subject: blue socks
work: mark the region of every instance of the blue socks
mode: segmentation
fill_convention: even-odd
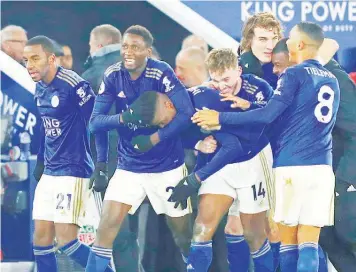
[[[299,245],[299,255],[297,267],[298,272],[318,272],[319,266],[319,265],[318,244],[309,242],[308,243],[304,243]]]
[[[320,246],[319,244],[318,248],[319,262],[319,267],[318,272],[328,272],[328,269],[327,260],[323,250]]]
[[[297,270],[298,256],[298,246],[296,245],[281,245],[280,248],[280,267],[282,272],[286,271],[287,272],[296,272]]]
[[[112,255],[112,249],[110,248],[104,248],[96,246],[93,246],[90,252],[85,272],[110,272],[114,271],[109,267],[109,265]]]
[[[225,234],[226,239],[227,243],[228,254],[229,270],[235,272],[247,272],[249,268],[250,258],[250,252],[249,247],[243,235],[237,235]]]
[[[55,254],[55,249],[53,245],[44,247],[38,246],[33,246],[33,249],[37,266],[37,271],[40,272],[56,272],[58,271],[57,264],[57,260]]]
[[[260,249],[254,252],[251,252],[252,260],[253,258],[254,264],[255,272],[272,272],[274,271],[273,262],[273,254],[268,240],[266,239]]]
[[[210,266],[212,259],[212,240],[205,242],[192,242],[188,259],[187,271],[207,272]],[[90,272],[92,271],[88,271],[86,272]]]
[[[280,248],[281,242],[276,242],[278,243],[270,243],[271,248],[273,255],[273,261],[274,267],[274,271],[276,271],[279,265]]]
[[[61,248],[60,249],[60,250],[83,267],[85,268],[86,267],[90,251],[89,247],[79,242],[77,238],[67,244]]]

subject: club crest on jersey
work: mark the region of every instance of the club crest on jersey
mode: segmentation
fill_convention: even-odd
[[[171,86],[171,82],[167,77],[166,75],[163,79],[163,82],[162,82],[165,87],[165,91],[166,93],[172,90],[175,86],[176,85]]]
[[[105,90],[105,86],[104,82],[102,82],[98,91],[98,94],[102,94]]]
[[[59,104],[59,100],[58,96],[53,96],[51,99],[51,103],[52,107],[56,108],[56,106],[57,108]]]
[[[86,94],[85,90],[81,87],[82,88],[77,89],[76,94],[77,92],[77,94],[80,98],[84,98]]]
[[[264,100],[264,96],[262,92],[261,91],[257,93],[255,97],[256,97],[257,101],[260,102]]]

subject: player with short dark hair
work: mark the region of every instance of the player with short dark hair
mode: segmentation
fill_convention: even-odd
[[[275,133],[279,136],[277,140],[274,160],[276,187],[276,207],[274,219],[280,223],[281,241],[281,271],[318,271],[318,242],[321,227],[333,224],[333,210],[335,179],[332,169],[332,140],[331,133],[335,123],[340,97],[339,85],[334,75],[325,69],[318,61],[318,51],[323,41],[323,31],[319,25],[308,22],[303,22],[296,25],[291,31],[287,44],[289,51],[290,60],[298,64],[288,68],[280,77],[273,97],[264,108],[242,113],[230,113],[207,110],[196,113],[192,120],[202,127],[221,125],[241,125],[253,123],[268,124],[279,118],[275,127]]]
[[[289,67],[296,64],[296,63],[291,62],[289,59],[289,53],[287,45],[287,38],[284,38],[279,41],[276,45],[272,52],[273,73],[279,76]]]
[[[335,60],[332,60],[323,67],[334,74],[338,81],[340,89],[340,106],[338,111],[337,118],[333,132],[333,166],[336,179],[335,190],[338,194],[335,204],[335,219],[336,225],[328,227],[322,228],[319,242],[323,249],[328,253],[328,257],[338,271],[347,271],[356,265],[356,258],[352,254],[348,244],[343,242],[350,232],[347,232],[343,229],[346,225],[352,228],[354,224],[350,224],[351,216],[345,216],[345,212],[351,211],[352,202],[346,201],[349,196],[347,191],[351,182],[355,180],[355,170],[350,166],[355,159],[354,152],[355,141],[353,135],[355,134],[353,112],[354,106],[356,99],[356,87],[345,71],[340,66]],[[274,65],[274,72],[279,75],[287,68],[296,64],[289,61],[289,53],[286,42],[289,39],[283,39],[274,47],[279,50],[273,50],[272,61]],[[323,251],[319,245],[319,272],[327,271],[327,265]],[[339,233],[336,236],[335,232]]]
[[[90,123],[90,127],[93,132],[117,129],[119,136],[117,169],[107,189],[104,201],[103,210],[97,233],[97,237],[91,252],[86,271],[104,271],[110,260],[113,241],[119,231],[121,223],[128,213],[133,215],[147,195],[156,214],[165,214],[175,240],[184,255],[188,255],[191,236],[190,207],[183,209],[175,209],[174,204],[167,201],[171,193],[165,189],[169,186],[175,186],[185,175],[183,147],[179,137],[180,132],[190,125],[190,119],[193,113],[193,108],[187,91],[175,75],[172,69],[167,63],[151,59],[153,38],[149,30],[141,26],[132,26],[127,29],[123,35],[122,48],[121,52],[123,61],[113,65],[107,69],[98,93]],[[147,112],[138,98],[143,95],[148,99],[153,99],[158,96],[148,91],[153,91],[167,95],[171,99],[172,105],[165,104],[165,108],[174,106],[177,115],[167,124],[158,122],[162,127],[152,127],[145,116]],[[109,110],[114,102],[116,106],[116,114],[108,115]]]
[[[33,206],[33,218],[35,222],[34,241],[34,254],[39,272],[50,272],[57,271],[54,243],[55,237],[60,250],[82,266],[86,266],[90,250],[88,246],[80,243],[76,237],[84,215],[86,199],[89,193],[89,179],[92,175],[94,168],[89,146],[89,136],[88,125],[94,104],[95,96],[88,82],[84,80],[74,72],[56,66],[55,47],[52,40],[45,36],[36,36],[28,41],[24,50],[24,58],[27,69],[31,77],[36,83],[35,99],[42,121],[40,146],[34,176],[39,181],[36,188]],[[107,162],[107,150],[98,144],[98,161]],[[99,141],[105,140],[106,135],[100,132],[97,137]],[[107,271],[113,271],[108,266]]]

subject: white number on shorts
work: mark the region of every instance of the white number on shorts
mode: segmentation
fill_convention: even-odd
[[[59,209],[63,210],[64,208],[65,203],[63,203],[65,200],[65,194],[61,193],[60,192],[57,196],[57,204],[56,209]],[[72,195],[70,194],[66,194],[67,198],[67,203],[66,207],[69,211],[70,209]]]
[[[319,102],[315,108],[314,113],[318,121],[322,123],[328,123],[331,121],[332,117],[333,108],[334,96],[334,92],[329,86],[325,85],[319,89],[318,96],[318,100]],[[323,106],[327,108],[327,113],[324,115],[322,111]],[[326,99],[324,96],[326,94],[330,95],[328,96],[330,97]]]
[[[262,182],[260,182],[258,188],[259,186],[258,191],[258,195],[257,193],[256,186],[255,184],[250,187],[252,187],[254,200],[257,201],[257,199],[259,196],[263,196],[261,197],[265,198],[265,190],[263,186]]]

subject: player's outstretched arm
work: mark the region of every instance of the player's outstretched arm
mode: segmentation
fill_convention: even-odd
[[[238,155],[242,150],[241,144],[237,137],[227,133],[217,133],[215,136],[221,144],[221,148],[209,163],[199,170],[182,179],[173,189],[173,191],[168,201],[171,202],[175,202],[175,208],[178,208],[180,205],[184,210],[187,206],[187,199],[198,192],[201,182],[224,167],[226,165],[232,162]]]
[[[237,112],[225,112],[219,113],[218,119],[219,124],[224,125],[245,125],[253,123],[256,124],[264,124],[266,125],[272,123],[277,117],[281,115],[288,106],[282,102],[275,100],[271,100],[265,107],[241,113]],[[204,121],[200,122],[204,127]]]
[[[292,102],[294,98],[294,95],[299,86],[298,76],[300,77],[300,70],[292,68],[288,68],[284,74],[280,78],[277,85],[277,89],[274,91],[274,95],[264,108],[257,109],[246,112],[224,112],[220,113],[212,110],[202,110],[194,114],[192,121],[203,128],[211,126],[224,125],[236,125],[259,124],[264,124],[266,125],[272,123],[278,116],[282,114],[285,110]]]
[[[89,128],[92,133],[95,133],[99,131],[108,131],[117,128],[122,125],[120,122],[120,114],[108,115],[109,111],[110,111],[111,107],[115,101],[115,93],[114,88],[110,87],[109,83],[105,81],[105,76],[97,96],[95,100],[94,108],[93,109],[89,123]]]

